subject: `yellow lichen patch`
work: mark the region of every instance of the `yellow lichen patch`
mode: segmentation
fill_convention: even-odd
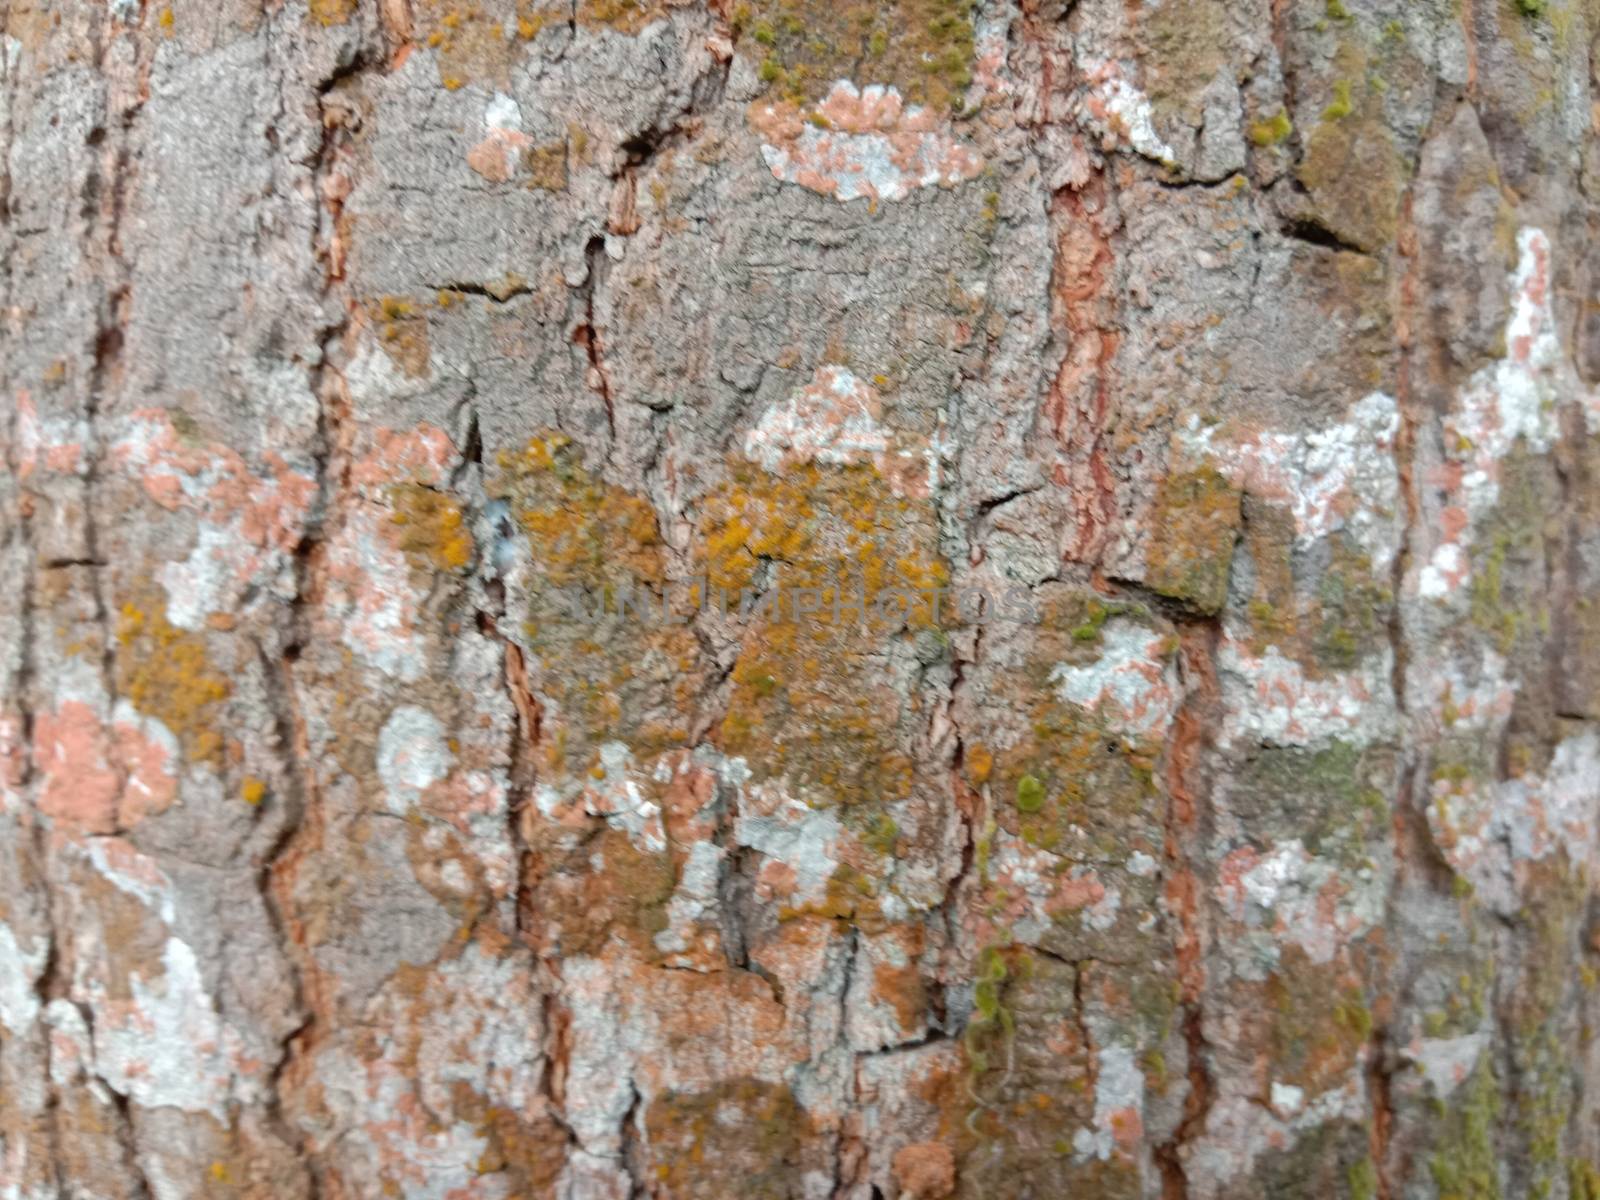
[[[698,644],[687,625],[660,621],[661,598],[668,582],[663,545],[654,509],[646,499],[596,478],[583,466],[577,447],[562,435],[551,433],[534,437],[521,452],[501,455],[489,493],[507,503],[527,545],[526,606],[522,627],[544,712],[543,769],[562,779],[581,780],[594,765],[598,745],[618,740],[643,757],[683,743],[702,679]]]
[[[521,0],[510,13],[492,11],[476,0],[413,0],[412,9],[416,38],[435,53],[441,85],[452,91],[470,84],[480,83],[502,89],[508,86],[511,68],[525,53],[525,45],[553,20],[566,21],[565,11],[557,12],[547,3]]]
[[[552,192],[565,190],[568,179],[568,143],[564,140],[526,147],[522,151],[522,164],[528,175],[528,186]]]
[[[430,358],[427,316],[420,306],[402,297],[386,296],[369,304],[367,308],[380,344],[389,356],[411,378],[422,378],[428,374]]]
[[[665,5],[655,0],[580,0],[577,11],[579,21],[589,26],[606,26],[627,34],[635,34],[652,22],[665,15]]]
[[[762,59],[760,77],[798,106],[819,100],[839,78],[861,83],[894,85],[908,102],[940,110],[956,109],[972,78],[975,42],[971,0],[887,0],[881,4],[854,0],[759,0],[737,6],[733,19],[744,45],[747,38]]]
[[[533,437],[521,453],[500,455],[501,475],[494,485],[495,495],[510,502],[516,519],[533,546],[538,578],[556,586],[602,587],[629,584],[658,587],[664,582],[661,539],[655,512],[646,499],[598,480],[583,467],[578,448],[558,432]]]
[[[357,0],[309,0],[308,13],[310,17],[326,26],[344,24],[354,15],[358,7]]]
[[[1194,470],[1172,473],[1163,479],[1151,519],[1150,540],[1147,551],[1146,583],[1156,592],[1187,602],[1200,612],[1217,613],[1225,600],[1234,543],[1240,526],[1240,492],[1213,468],[1204,465]]]
[[[225,743],[219,729],[219,708],[232,692],[226,677],[212,668],[203,637],[171,625],[159,599],[147,604],[142,600],[123,603],[118,615],[115,667],[118,689],[138,711],[158,718],[179,740],[190,762],[220,764]]]
[[[704,499],[697,524],[695,553],[713,588],[728,590],[728,607],[741,606],[749,618],[743,651],[732,673],[733,691],[718,737],[725,752],[744,757],[765,777],[781,777],[817,802],[850,806],[893,802],[909,795],[913,771],[904,736],[914,714],[903,683],[883,658],[887,643],[899,636],[922,636],[942,644],[941,624],[949,612],[947,564],[938,556],[936,528],[928,505],[894,494],[887,481],[868,465],[828,469],[806,462],[777,476],[745,463],[734,463],[727,484]]]
[[[460,504],[447,494],[432,488],[410,483],[392,485],[388,496],[393,509],[391,523],[396,527],[398,544],[415,569],[433,573],[460,571],[470,563],[473,553],[473,538],[465,526]]]
[[[252,806],[258,806],[266,796],[267,786],[265,782],[256,776],[248,776],[242,783],[240,793],[244,802]]]

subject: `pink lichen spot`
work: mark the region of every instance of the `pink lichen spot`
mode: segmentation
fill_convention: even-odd
[[[521,110],[513,98],[498,92],[487,106],[484,119],[486,130],[485,137],[470,150],[467,156],[468,165],[489,182],[506,182],[515,172],[520,152],[532,143],[522,130]]]
[[[113,469],[138,476],[148,497],[166,509],[197,514],[196,542],[187,559],[166,564],[157,575],[168,596],[167,617],[172,624],[193,631],[201,629],[210,613],[238,611],[250,589],[264,586],[286,596],[292,591],[290,566],[317,488],[312,470],[294,468],[274,450],[263,453],[259,473],[237,452],[221,443],[207,442],[178,429],[171,412],[145,408],[125,419],[109,447],[108,460]]]
[[[435,487],[461,459],[449,434],[434,425],[423,423],[413,428],[402,430],[381,427],[372,430],[368,436],[368,445],[352,466],[351,481],[366,494],[376,494],[395,483],[412,483]]]
[[[921,186],[952,186],[977,176],[984,163],[973,147],[954,138],[943,116],[921,106],[905,106],[896,87],[873,85],[860,89],[848,80],[838,80],[822,102],[805,111],[786,101],[760,100],[752,106],[748,119],[763,139],[762,154],[774,178],[844,201],[865,198],[875,201],[901,200]]]
[[[1177,700],[1177,682],[1166,638],[1134,622],[1114,618],[1101,629],[1101,658],[1087,666],[1058,665],[1049,677],[1063,700],[1100,713],[1114,730],[1136,736],[1159,735],[1171,722]]]
[[[39,714],[35,723],[35,754],[43,782],[37,807],[64,832],[104,834],[132,826],[147,817],[167,810],[177,798],[179,751],[177,739],[161,721],[138,713],[127,700],[119,701],[107,728],[93,706],[80,699],[63,699],[53,711]]]
[[[92,833],[109,833],[116,829],[116,809],[119,790],[117,774],[110,764],[108,740],[98,714],[90,705],[78,700],[64,700],[52,711],[36,715],[34,733],[36,763],[44,781],[37,800],[40,811],[65,827]]]
[[[1024,944],[1038,944],[1062,916],[1082,913],[1085,924],[1097,929],[1109,928],[1120,905],[1120,894],[1104,885],[1093,867],[1077,865],[999,829],[994,832],[989,858],[989,901],[971,930],[980,943],[1010,936]]]
[[[181,761],[177,739],[161,720],[140,714],[126,700],[117,702],[111,731],[124,777],[117,823],[125,829],[149,816],[161,813],[170,807],[177,797],[178,781],[174,768]]]
[[[82,420],[56,417],[41,420],[29,390],[24,388],[17,391],[15,444],[18,480],[26,482],[40,467],[53,474],[76,474],[82,463],[82,447],[87,428]]]

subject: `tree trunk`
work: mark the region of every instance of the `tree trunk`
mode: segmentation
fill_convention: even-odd
[[[574,0],[11,0],[3,5],[5,477],[0,518],[0,1197],[805,1198],[1600,1197],[1600,909],[1600,167],[1597,0]]]

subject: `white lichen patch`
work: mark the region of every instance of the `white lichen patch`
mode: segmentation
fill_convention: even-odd
[[[447,776],[453,767],[455,759],[438,718],[428,711],[413,705],[401,705],[392,713],[380,732],[377,750],[377,769],[389,811],[401,816],[420,804],[424,791]]]
[[[947,120],[929,109],[906,105],[894,86],[872,85],[862,88],[841,78],[822,101],[808,109],[766,98],[750,109],[750,122],[763,139],[761,153],[774,178],[844,201],[865,198],[874,201],[896,201],[925,186],[951,186],[976,177],[984,163],[976,149],[952,136]]]
[[[19,939],[9,926],[0,921],[0,1024],[13,1035],[20,1036],[30,1030],[39,1015],[40,1007],[36,985],[48,959],[48,943],[42,938]]]
[[[1154,127],[1152,109],[1148,97],[1124,78],[1121,66],[1113,61],[1085,63],[1084,76],[1091,86],[1081,105],[1089,122],[1107,136],[1123,142],[1145,157],[1164,164],[1173,162],[1175,152],[1158,135]]]
[[[1435,769],[1427,815],[1433,839],[1453,869],[1472,884],[1479,899],[1507,915],[1519,911],[1525,896],[1527,867],[1561,852],[1572,867],[1593,877],[1600,868],[1600,735],[1590,730],[1559,743],[1545,772],[1495,782],[1448,769]]]
[[[1336,739],[1357,744],[1367,743],[1392,732],[1395,712],[1390,677],[1391,652],[1386,648],[1365,658],[1353,670],[1313,672],[1270,645],[1259,653],[1230,633],[1223,637],[1217,651],[1217,665],[1224,701],[1222,745],[1257,744],[1284,746],[1310,746]]]
[[[634,846],[648,853],[660,853],[666,849],[667,843],[659,804],[644,793],[635,774],[632,753],[623,742],[607,742],[600,747],[598,774],[584,790],[586,810],[592,815],[603,817],[614,828],[625,832]]]
[[[767,785],[755,785],[742,796],[741,810],[733,828],[737,844],[757,850],[780,870],[762,872],[770,880],[781,877],[780,890],[787,890],[793,904],[816,904],[824,901],[828,884],[840,865],[841,841],[845,833],[837,816],[827,809],[813,809],[800,800],[783,795]]]
[[[715,917],[721,867],[726,851],[708,840],[693,844],[681,869],[678,882],[667,908],[668,927],[655,935],[656,948],[667,954],[684,954],[696,948],[698,941],[716,941],[716,932],[701,927],[702,918]]]
[[[328,546],[329,575],[325,605],[328,617],[338,626],[340,640],[362,662],[399,682],[416,682],[426,667],[426,648],[418,629],[418,604],[411,587],[409,566],[402,551],[382,531],[383,513],[357,505],[345,526]]]
[[[1193,1142],[1186,1160],[1186,1172],[1190,1185],[1199,1195],[1222,1196],[1233,1194],[1238,1179],[1249,1175],[1258,1159],[1270,1153],[1284,1153],[1302,1136],[1338,1121],[1360,1122],[1369,1118],[1368,1102],[1361,1069],[1353,1069],[1340,1084],[1309,1098],[1302,1096],[1297,1108],[1291,1102],[1297,1098],[1286,1088],[1268,1094],[1284,1102],[1282,1110],[1253,1088],[1248,1092],[1225,1079],[1208,1115],[1205,1132]]]
[[[1451,1038],[1417,1038],[1405,1051],[1407,1057],[1414,1063],[1435,1099],[1442,1100],[1447,1098],[1470,1077],[1491,1040],[1487,1032],[1474,1032]]]
[[[1323,964],[1333,961],[1342,948],[1382,921],[1387,883],[1369,866],[1351,871],[1341,864],[1311,855],[1297,838],[1277,844],[1264,854],[1249,846],[1234,851],[1223,860],[1215,895],[1224,912],[1239,928],[1229,941],[1235,969],[1243,979],[1262,980],[1277,962],[1285,943],[1297,944],[1312,963]]]
[[[176,920],[176,893],[171,879],[154,859],[140,852],[131,842],[119,837],[93,837],[70,843],[70,852],[83,855],[99,875],[123,893],[137,900],[141,906],[158,916],[164,925],[171,927]]]
[[[1547,453],[1559,435],[1558,404],[1562,396],[1579,396],[1582,391],[1562,349],[1553,309],[1549,239],[1542,230],[1526,226],[1518,234],[1519,262],[1510,279],[1512,305],[1505,329],[1506,356],[1474,372],[1462,389],[1454,411],[1444,419],[1442,437],[1444,459],[1429,473],[1428,484],[1448,498],[1429,524],[1433,543],[1415,576],[1415,591],[1425,599],[1443,603],[1462,603],[1472,576],[1471,552],[1473,528],[1500,501],[1501,463],[1519,443],[1535,454]]]
[[[880,426],[881,402],[875,390],[844,366],[826,363],[818,368],[811,382],[784,401],[768,408],[755,426],[746,433],[744,447],[746,457],[775,472],[784,464],[818,462],[836,466],[866,461],[880,464],[889,447],[889,434]]]
[[[1185,457],[1208,463],[1231,482],[1253,496],[1285,507],[1294,517],[1297,543],[1306,546],[1343,529],[1370,558],[1373,576],[1385,578],[1398,551],[1401,526],[1399,465],[1394,452],[1401,421],[1394,399],[1376,391],[1354,404],[1346,421],[1312,432],[1235,431],[1204,425],[1193,415],[1177,437],[1179,452]]]
[[[80,985],[94,1016],[94,1057],[96,1073],[115,1091],[148,1108],[171,1107],[208,1114],[225,1122],[229,1103],[254,1101],[262,1095],[266,1064],[251,1055],[241,1036],[223,1019],[204,984],[193,949],[177,937],[168,937],[162,951],[162,972],[149,980],[137,972],[128,975],[128,1000],[109,996],[104,984],[95,979]]]
[[[1112,729],[1134,736],[1157,736],[1170,725],[1178,701],[1178,684],[1167,638],[1135,622],[1115,617],[1100,629],[1102,653],[1095,662],[1084,667],[1058,663],[1049,677],[1063,701],[1100,713]]]
[[[1134,1049],[1115,1043],[1095,1048],[1093,1128],[1080,1128],[1073,1134],[1073,1148],[1078,1162],[1109,1159],[1119,1150],[1127,1154],[1137,1147],[1143,1132],[1142,1118],[1145,1089],[1145,1080]]]
[[[492,182],[506,182],[516,173],[520,152],[532,143],[523,130],[522,112],[515,98],[497,91],[485,107],[483,119],[484,136],[467,154],[467,163],[479,175]]]
[[[205,442],[176,428],[170,412],[145,408],[115,422],[106,458],[114,470],[137,476],[149,498],[168,510],[194,512],[197,522],[196,542],[185,559],[166,563],[156,574],[167,593],[167,617],[175,626],[198,631],[212,613],[237,613],[251,589],[263,589],[286,600],[293,596],[292,560],[317,487],[311,464],[292,465],[273,450],[262,455],[263,473],[252,468],[239,453],[220,443]]]
[[[372,1042],[373,1057],[360,1058],[348,1047],[330,1047],[319,1054],[316,1065],[321,1093],[344,1146],[362,1164],[370,1179],[409,1196],[495,1198],[506,1196],[505,1178],[484,1174],[481,1165],[488,1146],[481,1120],[482,1106],[523,1114],[537,1113],[542,1107],[539,1002],[528,961],[521,956],[496,956],[475,943],[433,969],[423,994],[399,987],[380,995],[367,1017],[385,1036]]]

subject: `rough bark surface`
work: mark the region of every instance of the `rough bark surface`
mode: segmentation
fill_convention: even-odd
[[[1600,943],[1600,175],[1596,0],[619,0],[10,0],[2,3],[4,474],[0,517],[0,1197],[838,1198],[1600,1197]],[[737,599],[672,621],[564,608],[580,586],[688,597],[696,579]],[[947,596],[939,610],[795,613],[789,598],[830,578]],[[1013,620],[951,606],[948,591],[1011,598]]]

